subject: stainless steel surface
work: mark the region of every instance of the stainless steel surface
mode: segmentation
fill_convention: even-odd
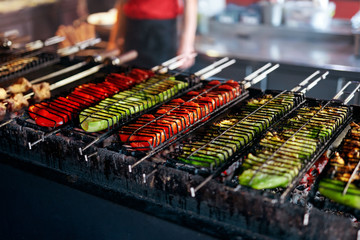
[[[350,23],[340,21],[333,23],[331,29],[321,30],[316,30],[304,28],[274,27],[263,25],[225,24],[212,21],[210,24],[210,30],[208,34],[204,35],[198,35],[196,41],[196,49],[199,53],[203,53],[212,56],[226,56],[257,61],[267,61],[308,67],[323,68],[335,70],[346,71],[360,72],[360,59],[354,56],[353,37]]]

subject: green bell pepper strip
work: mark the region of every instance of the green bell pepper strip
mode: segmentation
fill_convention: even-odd
[[[189,148],[184,151],[178,159],[186,163],[198,166],[215,166],[225,161],[229,158],[237,151],[243,147],[259,134],[269,127],[276,117],[291,109],[294,104],[294,94],[284,94],[284,95],[272,100],[268,105],[260,109],[254,113],[253,112],[266,103],[273,96],[266,95],[263,99],[257,100],[250,100],[244,107],[238,116],[232,116],[214,124],[213,125],[201,141],[197,141],[187,145]],[[228,147],[233,151],[225,151],[223,144],[229,144]],[[226,131],[228,131],[219,137],[220,133]],[[245,120],[241,121],[244,117],[248,117]],[[215,141],[212,140],[217,137],[219,138]],[[203,149],[197,150],[203,146],[205,146]],[[251,112],[254,115],[248,116]],[[230,139],[232,142],[228,143]],[[231,126],[232,128],[228,130]]]
[[[238,178],[240,184],[257,189],[281,187],[286,187],[290,182],[298,173],[302,165],[316,150],[320,140],[331,135],[337,124],[342,121],[343,117],[347,113],[339,108],[341,114],[335,115],[328,114],[327,119],[330,119],[329,123],[325,123],[321,126],[311,123],[297,133],[292,139],[285,143],[286,139],[292,136],[296,131],[296,126],[299,128],[313,116],[316,108],[303,108],[297,112],[305,115],[298,115],[285,122],[282,132],[275,136],[268,135],[259,142],[262,149],[257,150],[256,156],[249,154],[242,165],[243,171]],[[271,153],[278,151],[273,157]],[[322,115],[327,114],[322,111]],[[262,167],[261,171],[257,170]]]
[[[83,129],[88,132],[96,132],[104,130],[110,127],[131,115],[145,110],[153,106],[158,103],[166,101],[166,100],[174,95],[189,84],[187,83],[176,80],[172,78],[159,82],[159,79],[152,78],[145,83],[140,84],[129,90],[115,95],[111,98],[102,101],[94,107],[83,110],[79,116],[79,120]]]
[[[338,180],[328,179],[329,178],[325,178],[320,181],[319,186],[319,190],[321,194],[341,204],[352,207],[358,209],[360,209],[360,189],[356,186],[354,184],[350,184],[346,194],[342,196],[342,193],[346,184],[346,183]]]

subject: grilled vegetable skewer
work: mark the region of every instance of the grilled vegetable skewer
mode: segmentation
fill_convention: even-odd
[[[164,105],[159,108],[154,115],[147,114],[146,116],[143,116],[133,124],[127,125],[121,128],[120,133],[120,137],[123,142],[129,143],[136,150],[147,150],[158,146],[165,141],[187,128],[191,125],[203,119],[217,108],[227,103],[233,99],[238,97],[241,93],[240,85],[234,81],[231,80],[226,83],[221,85],[219,81],[212,81],[208,83],[202,91],[198,92],[191,91],[181,98],[175,99]],[[209,91],[205,89],[209,87]]]
[[[257,150],[255,155],[251,154],[245,160],[243,166],[243,171],[239,178],[239,183],[257,189],[284,187],[288,186],[291,181],[298,173],[301,168],[311,157],[316,151],[319,146],[332,135],[335,130],[345,119],[348,113],[347,107],[305,107],[298,110],[296,116],[283,123],[279,133],[273,132],[268,132],[265,138],[262,139],[259,144],[261,148]]]
[[[136,166],[140,164],[140,163],[153,156],[160,151],[159,148],[155,148],[148,152],[145,157],[142,158],[133,164],[131,165],[129,165],[129,172],[132,172],[132,169]],[[192,124],[191,121],[191,113],[190,115],[184,116],[185,123],[188,122]],[[222,65],[221,65],[214,68],[207,68],[210,70],[214,72],[216,72],[216,69],[223,69]],[[214,103],[219,105],[219,106],[224,104],[224,99],[221,100],[221,104],[219,98],[219,102],[216,102]],[[170,141],[175,138],[176,135],[174,135],[163,145],[169,144]],[[216,83],[215,86],[211,87],[210,88],[210,89],[221,86],[220,85],[220,82],[214,82]],[[229,66],[229,62],[233,65],[234,61],[230,61],[228,62],[227,62],[223,64],[227,64],[227,66]],[[222,60],[219,60],[219,61],[212,64],[214,67],[214,65],[218,65],[218,62],[222,62]],[[169,110],[171,110],[172,111],[178,108],[178,106],[176,106]],[[230,93],[228,93],[227,96],[228,100],[230,97]],[[194,97],[190,97],[191,100],[196,98]],[[182,129],[182,131],[185,131],[185,129]],[[198,94],[199,93],[195,94],[198,95]],[[211,105],[213,103],[209,104]],[[161,117],[163,116],[158,116]],[[210,109],[210,105],[209,108]]]
[[[195,188],[190,188],[191,195],[194,197],[196,192],[210,180],[222,172],[220,165],[224,165],[229,159],[242,149],[256,137],[260,136],[268,127],[274,123],[277,118],[287,113],[296,105],[303,101],[303,95],[300,93],[294,93],[283,91],[275,97],[265,96],[261,99],[254,99],[247,104],[243,113],[240,111],[238,119],[231,117],[227,119],[223,119],[224,123],[220,121],[218,129],[208,132],[209,136],[205,137],[206,141],[192,142],[188,148],[188,153],[184,153],[176,158],[192,165],[205,167],[209,168],[218,167],[216,171]],[[310,89],[327,76],[328,71],[310,83],[310,80],[321,72],[317,71],[304,80],[296,87],[292,90],[299,90],[303,87],[302,94]],[[300,99],[294,98],[297,94]],[[183,147],[187,147],[186,143]]]
[[[339,203],[355,208],[360,209],[360,173],[359,169],[360,161],[360,126],[354,122],[350,124],[351,128],[341,144],[339,152],[335,152],[334,156],[330,160],[330,168],[325,178],[320,181],[319,186],[319,190],[321,194]]]

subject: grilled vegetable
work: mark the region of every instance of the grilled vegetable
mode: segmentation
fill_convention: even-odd
[[[40,59],[37,57],[24,57],[24,58],[13,60],[5,64],[0,66],[0,77],[2,77],[13,73],[21,70],[30,64],[37,62]]]
[[[319,190],[321,194],[331,199],[336,202],[355,208],[360,209],[360,190],[359,186],[354,184],[350,184],[348,189],[345,195],[342,194],[343,191],[346,184],[344,181],[326,178],[321,181],[319,185]]]
[[[325,178],[320,181],[319,190],[321,194],[337,202],[355,208],[360,209],[360,173],[359,169],[355,172],[346,194],[342,195],[346,185],[360,160],[360,126],[355,123],[351,123],[351,128],[346,136],[340,146],[339,152],[336,152],[334,156],[330,160],[330,169]]]
[[[136,123],[121,128],[120,133],[120,138],[123,142],[128,143],[137,150],[148,150],[159,145],[183,130],[195,123],[206,118],[214,110],[219,106],[228,102],[233,98],[238,97],[241,91],[238,83],[234,82],[231,83],[232,85],[226,83],[221,85],[216,83],[219,81],[212,81],[207,84],[203,90],[213,88],[201,96],[197,97],[200,93],[200,92],[191,91],[181,98],[172,100],[169,103],[162,106],[155,112],[154,116],[157,119],[152,119],[150,125],[148,121],[143,121],[143,119],[139,119]]]
[[[172,77],[164,76],[160,76],[153,77],[144,83],[139,84],[129,90],[116,94],[110,98],[105,99],[95,106],[84,110],[80,113],[79,120],[83,129],[88,132],[97,132],[109,128],[123,120],[128,118],[131,115],[145,110],[172,97],[182,89],[187,87],[188,83],[176,80]]]
[[[239,177],[239,183],[257,189],[281,187],[286,187],[299,172],[302,167],[312,156],[323,142],[330,138],[337,127],[343,122],[347,115],[348,107],[305,107],[300,109],[296,112],[296,116],[282,122],[278,127],[280,132],[269,131],[259,144],[255,154],[250,154],[244,161],[242,168],[242,173]]]
[[[49,102],[45,102],[33,105],[29,107],[29,114],[39,126],[50,127],[56,127],[60,126],[74,118],[81,110],[117,93],[133,86],[138,82],[144,81],[152,73],[145,71],[140,75],[139,73],[136,79],[128,77],[123,74],[112,73],[107,76],[104,82],[95,84],[93,83],[83,84],[79,86],[65,98],[63,97],[59,97]],[[130,72],[138,72],[135,68]]]
[[[294,105],[294,95],[290,93],[291,94],[283,94],[275,98],[270,95],[266,95],[261,98],[249,100],[240,113],[236,115],[227,117],[218,122],[214,123],[212,127],[204,134],[206,135],[200,137],[201,140],[184,143],[181,154],[176,158],[179,160],[188,164],[198,166],[211,168],[219,165],[223,163],[250,142],[273,123],[276,118],[289,111]]]

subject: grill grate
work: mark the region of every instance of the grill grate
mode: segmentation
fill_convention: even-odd
[[[80,112],[82,110],[96,103],[121,91],[129,88],[136,84],[136,82],[141,82],[145,80],[145,77],[141,77],[135,80],[119,74],[109,74],[103,82],[97,83],[91,83],[83,84],[77,87],[69,94],[65,97],[60,96],[53,100],[44,102],[30,106],[28,111],[29,115],[39,126],[48,127],[52,130],[76,118]]]
[[[349,120],[352,113],[350,108],[333,101],[320,101],[307,99],[306,103],[287,117],[274,126],[267,134],[253,149],[251,154],[245,159],[240,171],[239,183],[245,186],[249,186],[256,189],[272,188],[279,187],[273,191],[281,193],[280,200],[283,202],[308,170],[330,145],[334,139],[338,136],[345,127]],[[319,119],[322,116],[326,116],[326,121]],[[321,123],[323,127],[318,127]],[[301,113],[303,117],[300,120]],[[327,122],[332,120],[332,123]]]
[[[45,67],[56,63],[60,61],[60,59],[56,54],[43,52],[36,54],[14,59],[9,62],[4,63],[0,65],[0,82],[2,82],[16,78]]]
[[[165,143],[173,139],[178,134],[188,131],[193,125],[206,119],[214,111],[230,103],[239,99],[242,91],[239,85],[235,87],[229,92],[222,94],[217,90],[223,87],[230,86],[225,83],[219,83],[215,85],[210,85],[211,82],[203,88],[195,92],[190,92],[186,95],[182,96],[181,99],[176,99],[167,104],[162,105],[154,114],[139,120],[132,124],[123,127],[120,131],[121,140],[128,145],[127,151],[144,151],[160,147]],[[216,97],[217,101],[209,97]]]
[[[183,163],[202,168],[206,168],[211,171],[232,159],[238,152],[242,152],[247,147],[249,143],[257,137],[274,122],[303,101],[303,94],[292,93],[284,91],[274,96],[266,95],[261,98],[248,101],[240,106],[241,111],[227,117],[211,125],[210,129],[203,132],[189,142],[184,142],[176,151],[169,154],[168,158],[176,163]]]
[[[172,77],[166,76],[160,76],[160,80],[156,78],[148,80],[145,86],[134,87],[131,92],[126,92],[123,94],[114,95],[113,97],[100,102],[99,104],[93,107],[86,109],[80,113],[80,121],[83,128],[88,131],[91,131],[89,125],[93,121],[97,122],[100,121],[102,125],[99,130],[109,130],[113,126],[121,124],[124,120],[128,120],[136,114],[150,108],[175,96],[177,93],[182,92],[182,89],[186,89],[189,84],[184,82],[173,79],[169,79]]]

